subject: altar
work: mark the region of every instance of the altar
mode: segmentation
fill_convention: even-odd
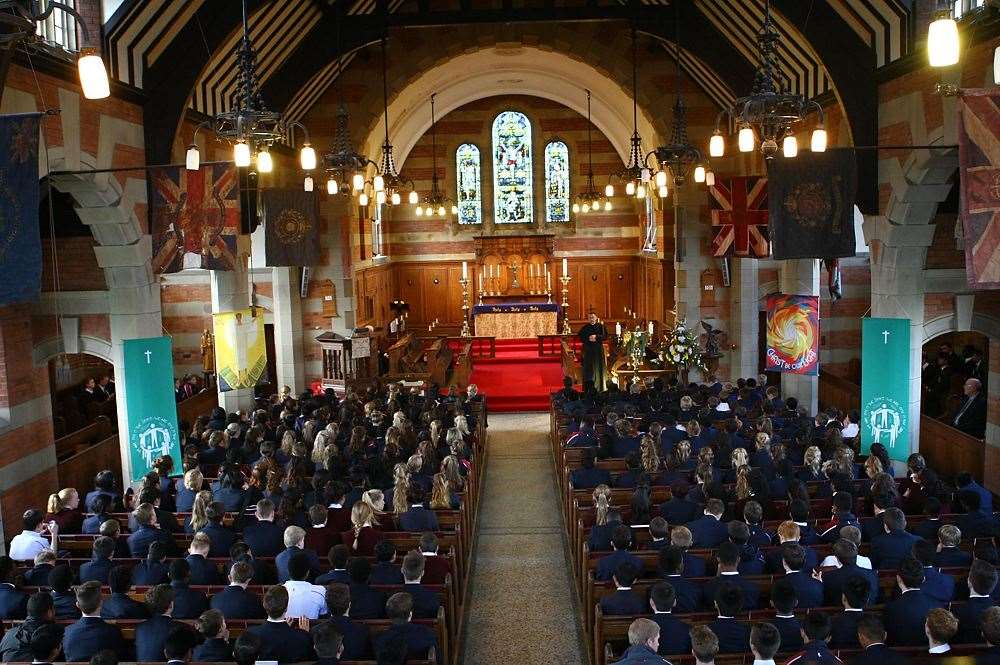
[[[514,339],[533,338],[539,335],[557,335],[559,306],[555,303],[542,302],[538,303],[525,302],[525,303],[476,304],[472,309],[476,336],[493,337],[500,339]]]

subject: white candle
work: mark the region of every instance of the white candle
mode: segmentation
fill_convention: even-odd
[[[551,281],[550,277],[551,277],[550,273],[546,270],[546,275],[547,291],[551,291]]]
[[[616,329],[616,336],[620,337],[622,332],[622,327],[620,322],[616,322],[615,331]]]
[[[650,336],[652,336],[654,332],[654,324],[651,320],[648,324],[648,332]]]
[[[468,275],[468,266],[467,261],[463,261],[462,264],[462,269],[463,279],[467,279]]]
[[[479,291],[482,292],[483,290],[483,274],[480,272],[478,276],[479,284]]]
[[[564,277],[569,275],[568,274],[568,259],[563,257],[562,262],[562,273]]]

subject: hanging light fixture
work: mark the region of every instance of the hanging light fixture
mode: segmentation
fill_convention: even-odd
[[[952,66],[958,63],[960,52],[960,43],[957,23],[952,14],[951,1],[947,3],[935,12],[934,19],[928,26],[927,48],[929,65],[933,67],[943,67]]]
[[[237,93],[230,110],[218,114],[197,126],[191,145],[187,148],[186,163],[188,168],[201,161],[195,139],[202,128],[209,128],[221,139],[233,143],[233,161],[237,167],[250,167],[252,154],[257,153],[257,169],[261,172],[269,172],[273,167],[273,160],[269,153],[270,146],[279,143],[294,144],[294,133],[296,129],[302,132],[305,138],[300,151],[300,162],[302,169],[308,172],[316,167],[315,150],[311,147],[307,128],[301,122],[285,120],[280,112],[268,110],[261,96],[258,74],[256,70],[256,54],[250,38],[246,0],[242,0],[242,39],[237,47],[236,58],[237,69],[236,78]]]
[[[687,135],[686,106],[683,98],[681,61],[682,53],[679,2],[675,2],[675,78],[676,91],[674,107],[672,132],[670,144],[657,147],[645,157],[647,162],[650,156],[654,157],[658,169],[654,177],[657,193],[660,198],[668,196],[670,187],[679,187],[684,183],[693,170],[693,177],[696,183],[704,183],[708,172],[703,163],[701,152],[690,143]]]
[[[597,190],[594,181],[592,158],[591,91],[587,89],[587,131],[588,161],[587,184],[584,190],[578,193],[572,207],[573,213],[581,213],[596,212],[601,209],[610,210],[610,201]],[[609,184],[612,190],[613,196],[613,186]]]
[[[385,137],[382,146],[382,157],[376,174],[373,179],[372,184],[376,191],[387,191],[392,200],[401,200],[401,197],[392,197],[392,193],[398,193],[405,189],[415,193],[415,189],[412,180],[404,179],[397,173],[394,161],[393,148],[389,138],[388,109],[387,73],[386,36],[381,38],[383,100],[384,104],[384,119]]]
[[[644,184],[650,180],[650,171],[645,165],[643,159],[642,142],[637,127],[637,42],[635,25],[631,29],[632,51],[632,85],[633,117],[633,133],[630,140],[630,153],[628,165],[619,172],[612,174],[605,192],[607,197],[614,197],[614,187],[610,180],[615,178],[624,183],[626,195],[644,198],[645,194]]]
[[[725,153],[725,141],[721,129],[723,116],[728,116],[738,127],[738,147],[740,152],[749,153],[755,150],[759,141],[760,149],[766,159],[773,159],[779,150],[779,142],[783,143],[783,152],[788,155],[790,145],[784,143],[785,137],[791,135],[793,125],[802,122],[814,110],[818,116],[818,123],[813,132],[811,144],[816,152],[823,152],[826,148],[826,135],[823,109],[818,103],[803,96],[783,90],[777,74],[777,42],[781,39],[773,23],[770,8],[770,0],[765,0],[764,20],[758,38],[759,64],[755,73],[754,84],[750,94],[740,98],[719,114],[715,131],[709,142],[709,153],[711,157],[722,157]]]
[[[436,93],[432,93],[430,97],[431,115],[432,161],[432,185],[430,193],[417,205],[417,215],[424,214],[428,216],[436,214],[441,217],[445,217],[447,210],[452,214],[457,214],[458,208],[450,198],[440,190],[436,164],[436,126],[435,103]]]

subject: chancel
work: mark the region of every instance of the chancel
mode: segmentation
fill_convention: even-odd
[[[0,660],[6,663],[424,665],[806,665],[996,665],[1000,660],[1000,398],[1000,0],[442,0],[0,0]]]

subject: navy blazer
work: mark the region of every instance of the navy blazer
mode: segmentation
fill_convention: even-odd
[[[314,584],[325,586],[332,583],[350,584],[351,580],[349,575],[345,569],[333,569],[319,576],[315,579]],[[369,583],[374,584],[378,584],[375,582],[369,578]]]
[[[213,497],[214,501],[221,502],[227,512],[238,513],[243,512],[245,505],[245,492],[241,489],[231,487],[227,488],[221,486],[213,489]]]
[[[824,605],[833,606],[841,604],[844,585],[851,576],[860,576],[869,582],[869,593],[868,604],[876,604],[878,597],[879,587],[877,574],[873,570],[853,565],[849,566],[845,565],[839,568],[822,572],[824,595]]]
[[[831,652],[826,642],[822,640],[816,640],[803,645],[802,651],[793,658],[788,660],[785,665],[789,665],[799,661],[804,662],[815,663],[818,665],[841,665],[842,661]]]
[[[0,619],[22,619],[26,618],[27,594],[15,588],[13,584],[7,583],[0,583]]]
[[[683,654],[687,656],[691,651],[690,631],[691,627],[686,623],[676,618],[670,612],[661,612],[648,617],[660,626],[660,637],[658,654],[665,656]]]
[[[971,565],[973,558],[971,553],[964,551],[957,547],[943,547],[940,551],[936,553],[934,564],[939,567],[967,567]]]
[[[619,565],[623,563],[630,563],[635,566],[641,575],[644,568],[643,561],[638,557],[625,550],[617,550],[604,556],[598,561],[595,573],[595,579],[599,581],[610,581]]]
[[[271,557],[276,556],[284,549],[283,534],[284,530],[281,526],[270,521],[256,521],[242,528],[242,540],[248,544],[254,556],[263,557]],[[325,555],[328,553],[320,553]]]
[[[702,515],[702,516],[686,524],[687,528],[691,531],[693,537],[692,546],[696,548],[713,548],[717,547],[728,540],[728,532],[726,523],[710,515]]]
[[[925,576],[924,581],[920,588],[926,594],[946,607],[951,602],[955,594],[955,581],[953,577],[942,573],[937,569],[932,566],[926,566],[923,568]]]
[[[707,573],[707,565],[704,559],[700,556],[689,553],[685,551],[682,558],[683,564],[683,576],[688,578],[697,577],[704,577]]]
[[[71,591],[61,592],[52,591],[52,595],[56,620],[67,619],[79,619],[82,614],[76,604],[75,593]]]
[[[748,610],[758,608],[759,604],[760,590],[757,584],[749,580],[737,573],[738,574],[717,575],[706,582],[704,586],[704,595],[706,606],[710,608],[714,607],[714,600],[719,589],[724,582],[731,582],[741,589],[743,596],[743,608]]]
[[[374,638],[374,647],[376,654],[381,650],[381,646],[384,642],[392,640],[402,640],[407,646],[407,660],[418,659],[426,659],[429,650],[432,646],[437,652],[437,661],[441,662],[441,652],[437,648],[437,641],[434,632],[426,626],[407,622],[394,624]]]
[[[983,612],[994,604],[990,597],[971,597],[965,603],[955,606],[952,610],[959,622],[959,630],[951,642],[957,644],[982,643],[983,639],[980,627],[980,619]]]
[[[415,532],[437,531],[439,528],[439,523],[436,515],[433,511],[422,506],[412,507],[398,517],[398,522],[401,530]]]
[[[300,551],[305,552],[310,565],[310,572],[307,579],[312,580],[319,574],[321,568],[318,556],[314,551],[295,547],[289,547],[279,553],[275,559],[275,564],[277,571],[279,583],[284,583],[290,579],[290,575],[288,571],[288,564],[290,559],[293,554]]]
[[[687,613],[701,610],[703,606],[703,599],[702,586],[691,581],[680,575],[669,575],[663,578],[674,588],[676,600],[674,611],[681,613]]]
[[[120,660],[127,660],[129,655],[128,650],[120,629],[115,625],[107,623],[103,619],[94,617],[83,617],[65,628],[63,640],[63,650],[66,661],[89,661],[94,654],[104,649],[113,649],[118,655]],[[163,660],[162,656],[156,660]]]
[[[232,530],[221,525],[210,523],[202,527],[201,531],[208,535],[211,542],[208,557],[228,557],[231,548],[238,538],[237,534]]]
[[[350,584],[350,594],[351,602],[349,614],[352,619],[376,619],[385,617],[385,608],[387,597],[385,593],[371,588],[366,584],[355,583]]]
[[[81,583],[93,580],[99,582],[103,585],[107,585],[109,572],[116,564],[110,559],[101,557],[85,563],[80,566],[79,575],[79,579]]]
[[[149,612],[147,606],[143,603],[132,599],[127,593],[113,592],[103,602],[101,608],[101,617],[105,619],[126,619],[141,620],[149,618]]]
[[[775,616],[770,621],[778,630],[780,637],[780,651],[785,653],[803,648],[803,642],[800,630],[801,626],[799,621],[794,615],[789,617],[783,617]]]
[[[154,586],[158,584],[169,582],[168,573],[169,568],[167,564],[163,562],[151,562],[148,560],[142,560],[132,568],[132,584],[136,586]]]
[[[887,630],[887,642],[894,646],[924,646],[928,644],[924,628],[927,614],[929,610],[943,605],[918,589],[905,592],[895,599],[886,603],[883,610],[883,621]]]
[[[407,584],[404,588],[405,592],[411,595],[413,602],[413,617],[419,619],[432,619],[436,618],[440,607],[440,596],[438,592],[419,584]]]
[[[230,585],[220,592],[213,594],[210,603],[211,608],[220,611],[226,619],[261,619],[266,618],[266,613],[257,594],[250,592],[240,586]]]
[[[857,634],[857,626],[861,619],[864,615],[864,611],[845,610],[832,617],[831,626],[830,647],[839,649],[842,648],[851,648],[858,649],[860,645]]]
[[[233,662],[233,654],[232,649],[228,641],[217,637],[208,639],[200,645],[194,648],[192,661],[200,662]]]
[[[81,533],[86,534],[98,534],[100,530],[100,526],[107,520],[112,519],[111,515],[106,513],[101,515],[92,514],[85,518],[84,519],[81,525]]]
[[[877,536],[885,534],[884,523],[881,513],[873,517],[865,518],[861,520],[860,526],[862,534],[862,540],[865,542],[871,542]]]
[[[176,516],[172,513],[159,507],[154,508],[158,524],[160,529],[173,533],[181,533],[183,530],[177,521]],[[140,525],[133,515],[135,514],[130,514],[128,520],[129,530],[134,532],[139,529]]]
[[[739,621],[734,618],[718,618],[707,624],[719,640],[719,653],[745,653],[749,652],[750,625]]]
[[[960,529],[964,540],[982,537],[990,537],[994,536],[997,530],[997,525],[992,516],[983,515],[980,511],[957,516],[954,521],[955,525]]]
[[[849,665],[908,665],[908,659],[904,656],[883,644],[876,644],[870,646],[860,653],[856,655],[848,661]]]
[[[660,514],[670,525],[683,525],[695,520],[702,509],[699,505],[681,498],[673,498],[660,505]]]
[[[611,550],[611,541],[615,527],[622,523],[619,521],[614,521],[604,525],[594,525],[587,540],[588,549],[592,552],[598,552]]]
[[[313,660],[315,656],[310,635],[302,630],[288,625],[284,620],[278,621],[270,621],[250,627],[247,631],[259,637],[262,645],[260,652],[257,656],[257,660],[276,660],[282,663],[293,663]]]
[[[824,587],[823,583],[813,578],[810,573],[810,569],[804,569],[799,571],[785,574],[785,579],[789,581],[795,591],[798,602],[797,608],[810,608],[823,606],[824,602]]]
[[[873,567],[877,570],[898,568],[901,560],[911,555],[913,544],[920,539],[914,534],[901,530],[891,532],[872,537],[870,557]]]
[[[48,586],[48,581],[49,573],[55,568],[54,564],[48,563],[33,566],[24,573],[24,584],[28,586]]]
[[[908,526],[908,530],[915,535],[931,542],[938,542],[938,530],[944,524],[940,518],[927,518],[920,522],[912,526]]]
[[[140,525],[139,529],[129,535],[127,540],[130,553],[133,558],[146,558],[150,544],[159,541],[167,544],[168,555],[176,551],[176,546],[173,536],[168,532],[163,529],[155,528],[148,525]]]
[[[200,591],[191,589],[187,584],[175,581],[170,584],[174,591],[174,604],[172,615],[175,619],[194,619],[199,617],[201,613],[208,609],[208,601],[205,595]]]
[[[369,578],[369,584],[376,585],[399,585],[404,583],[402,573],[399,565],[388,562],[380,562],[372,565],[371,572]]]
[[[150,662],[165,661],[164,646],[171,629],[184,625],[167,616],[160,615],[152,617],[135,627],[135,649],[137,661]]]
[[[342,660],[361,660],[367,658],[371,653],[368,627],[364,624],[356,622],[345,616],[327,616],[326,618],[343,637],[343,652],[341,656]]]
[[[600,606],[604,615],[641,615],[646,613],[649,607],[645,599],[637,593],[629,589],[627,590],[618,589],[612,593],[603,597],[600,601]]]
[[[611,485],[611,476],[609,471],[605,469],[593,468],[588,469],[580,468],[571,472],[571,481],[575,489],[592,489],[602,484],[606,484]]]
[[[190,579],[189,583],[195,585],[216,585],[224,583],[224,579],[220,574],[215,563],[209,561],[203,556],[199,554],[189,554],[185,559],[188,563],[190,567]]]

